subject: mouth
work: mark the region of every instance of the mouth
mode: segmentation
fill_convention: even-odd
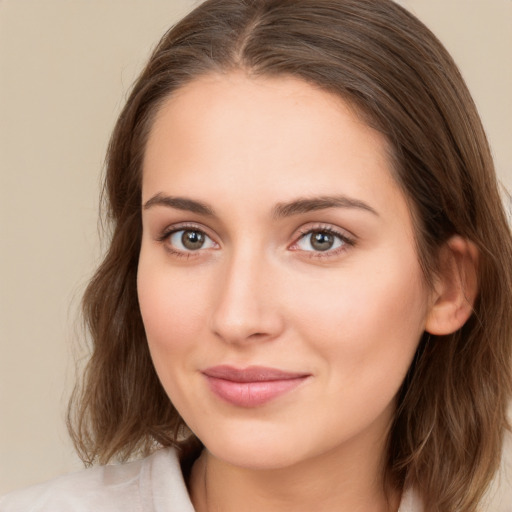
[[[282,395],[292,391],[306,381],[311,375],[307,373],[288,372],[279,369],[257,366],[253,366],[242,369],[224,365],[208,368],[202,371],[209,385],[210,389],[214,394],[225,402],[238,407],[250,408],[264,405]]]

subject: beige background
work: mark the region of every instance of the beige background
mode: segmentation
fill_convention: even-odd
[[[128,89],[149,52],[163,31],[195,4],[192,0],[0,0],[0,494],[80,467],[67,437],[64,425],[65,406],[73,383],[73,346],[77,338],[76,309],[83,287],[101,252],[98,240],[96,222],[100,171],[109,134]],[[512,119],[512,0],[401,0],[441,38],[459,64],[478,105],[493,148],[500,177],[512,190],[512,146],[510,140]],[[512,511],[512,499],[496,496],[490,511]]]

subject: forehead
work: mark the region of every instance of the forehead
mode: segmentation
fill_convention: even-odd
[[[157,114],[148,138],[143,169],[143,199],[157,193],[196,194],[221,198],[236,185],[238,198],[257,196],[277,202],[300,196],[341,193],[378,203],[395,200],[400,193],[393,177],[387,141],[381,134],[364,123],[351,106],[338,97],[298,79],[285,77],[274,78],[250,77],[241,73],[212,74],[197,79],[175,92],[162,106]]]

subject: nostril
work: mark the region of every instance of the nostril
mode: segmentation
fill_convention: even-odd
[[[251,334],[248,338],[259,338],[267,336],[268,335],[262,332],[258,332],[256,333]]]

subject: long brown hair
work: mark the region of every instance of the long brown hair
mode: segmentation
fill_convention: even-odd
[[[250,75],[295,76],[337,95],[354,106],[365,121],[385,135],[391,147],[396,179],[411,205],[415,223],[418,254],[427,282],[435,275],[438,249],[455,233],[473,242],[479,249],[479,294],[470,320],[452,336],[424,336],[399,394],[398,407],[390,435],[387,473],[397,486],[412,485],[419,491],[429,512],[474,512],[499,464],[503,434],[507,427],[506,408],[511,391],[512,289],[512,241],[500,200],[489,147],[473,101],[451,57],[436,38],[419,20],[390,0],[207,0],[164,35],[134,86],[113,133],[107,156],[105,198],[112,231],[109,251],[84,294],[83,313],[92,338],[92,356],[71,403],[69,421],[76,447],[86,462],[105,462],[151,452],[157,446],[178,446],[187,429],[160,385],[151,361],[137,300],[136,276],[141,237],[141,168],[147,136],[158,108],[174,91],[203,74],[241,69]]]

